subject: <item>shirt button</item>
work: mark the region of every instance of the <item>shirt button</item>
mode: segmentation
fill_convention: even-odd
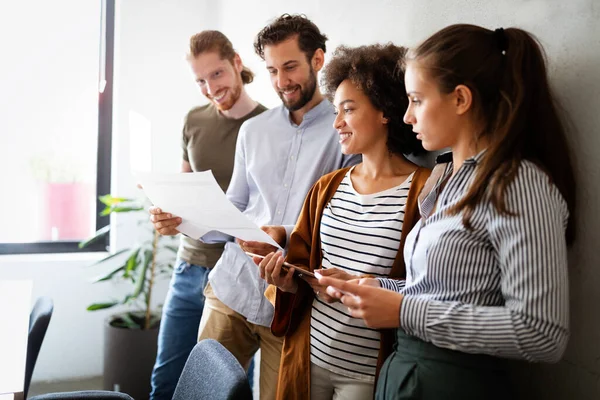
[[[281,210],[277,210],[277,214],[280,215],[281,215]]]
[[[296,159],[294,158],[296,157],[292,155],[290,158],[292,160]]]
[[[302,130],[297,130],[297,133],[300,134],[302,133]]]
[[[287,188],[288,186],[287,182],[286,184],[285,182],[284,187]]]

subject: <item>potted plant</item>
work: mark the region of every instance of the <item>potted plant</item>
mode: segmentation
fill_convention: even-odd
[[[109,390],[116,390],[127,393],[136,399],[148,398],[150,390],[150,377],[156,354],[156,347],[161,314],[159,310],[153,310],[151,304],[153,288],[157,279],[171,275],[177,249],[177,243],[175,237],[164,237],[154,230],[144,209],[144,202],[134,199],[106,195],[98,197],[105,207],[100,215],[104,216],[115,213],[126,213],[137,212],[141,214],[136,226],[140,228],[136,243],[130,247],[122,249],[93,264],[112,264],[110,271],[98,277],[92,282],[97,283],[111,281],[131,283],[131,291],[123,298],[100,302],[89,305],[87,310],[92,311],[100,310],[122,305],[127,306],[127,310],[110,316],[105,323],[104,350],[104,389]],[[97,231],[93,237],[79,244],[80,249],[106,236],[110,229],[110,225]]]

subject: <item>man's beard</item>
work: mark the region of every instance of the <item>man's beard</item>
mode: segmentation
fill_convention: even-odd
[[[299,85],[298,85],[300,92],[300,98],[293,103],[287,103],[281,90],[277,92],[284,105],[289,111],[296,111],[304,107],[313,97],[315,93],[317,86],[316,75],[311,66],[309,77],[307,81],[304,89]]]
[[[227,111],[231,109],[236,103],[239,99],[241,95],[243,87],[243,83],[241,77],[236,83],[236,85],[228,89],[229,92],[227,101],[224,103],[218,103],[213,100],[213,104],[221,111]]]

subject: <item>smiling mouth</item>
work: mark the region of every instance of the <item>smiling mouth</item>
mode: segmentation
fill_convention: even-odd
[[[280,93],[287,97],[291,96],[299,90],[299,88],[297,85],[296,87],[288,89],[281,90]]]
[[[342,133],[339,133],[340,138],[339,142],[341,143],[345,141],[351,137],[352,135],[352,133],[346,132]]]
[[[213,100],[219,103],[220,102],[224,99],[227,93],[227,90],[224,90],[220,95],[216,96],[212,96],[212,100]]]

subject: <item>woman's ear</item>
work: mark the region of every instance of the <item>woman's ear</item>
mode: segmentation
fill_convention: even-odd
[[[462,115],[469,111],[472,107],[473,97],[471,89],[467,86],[462,84],[455,87],[453,94],[454,94],[454,104],[456,111],[456,115]]]

